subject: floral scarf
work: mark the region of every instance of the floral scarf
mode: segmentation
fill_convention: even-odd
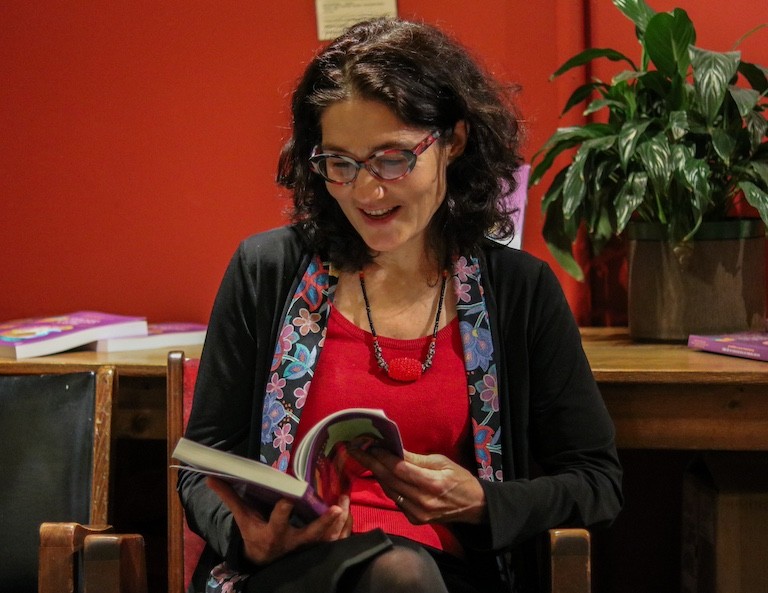
[[[289,466],[292,446],[303,406],[309,393],[314,370],[324,342],[327,320],[337,280],[320,258],[316,257],[310,261],[293,296],[278,338],[264,400],[261,431],[261,461],[286,472]],[[479,478],[490,481],[502,481],[499,404],[496,367],[489,318],[483,294],[479,263],[476,258],[459,257],[454,261],[453,279],[467,378],[467,386],[471,409],[475,458]]]

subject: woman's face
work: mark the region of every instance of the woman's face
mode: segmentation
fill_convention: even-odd
[[[384,256],[420,257],[424,255],[426,230],[431,219],[444,199],[446,191],[446,167],[463,149],[466,138],[465,128],[460,124],[447,144],[436,142],[418,156],[414,169],[403,178],[392,181],[383,181],[373,176],[365,168],[361,168],[353,182],[347,185],[326,183],[327,189],[370,249]],[[412,149],[434,130],[408,127],[387,107],[375,101],[354,98],[330,105],[323,113],[320,119],[322,135],[321,151],[352,157],[358,161],[366,160],[372,153],[386,149]]]

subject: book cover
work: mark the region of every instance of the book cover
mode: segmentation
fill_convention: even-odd
[[[88,348],[101,352],[128,351],[202,344],[205,338],[207,326],[203,324],[182,322],[176,323],[168,322],[164,323],[149,323],[146,335],[127,336],[123,337],[104,338],[90,344]]]
[[[148,334],[147,319],[140,317],[117,315],[93,311],[81,311],[63,315],[15,320],[0,323],[0,356],[20,359],[57,353],[85,345],[101,338]]]
[[[172,455],[173,458],[186,464],[183,469],[217,477],[230,483],[242,498],[266,513],[281,497],[294,501],[294,515],[300,520],[308,522],[322,514],[329,507],[316,494],[308,483],[261,462],[207,446],[182,437],[177,444]]]
[[[246,458],[183,438],[176,445],[172,457],[185,464],[182,468],[218,477],[233,484],[241,497],[265,512],[281,498],[287,498],[295,502],[295,517],[306,522],[318,517],[348,489],[351,480],[364,470],[348,453],[350,447],[366,448],[374,445],[385,447],[399,456],[403,457],[403,446],[398,428],[380,409],[352,408],[331,414],[311,429],[293,451],[292,475],[255,460]]]
[[[748,331],[727,334],[711,335],[690,335],[688,341],[688,347],[698,350],[763,361],[768,361],[768,332]]]

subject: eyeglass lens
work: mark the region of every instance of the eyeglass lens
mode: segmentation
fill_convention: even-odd
[[[392,181],[402,178],[411,172],[415,166],[418,155],[425,151],[440,135],[440,131],[434,131],[412,150],[389,149],[375,153],[364,161],[359,161],[347,156],[331,154],[315,154],[309,159],[314,171],[332,183],[344,184],[354,182],[361,167],[365,167],[373,176],[386,181]]]

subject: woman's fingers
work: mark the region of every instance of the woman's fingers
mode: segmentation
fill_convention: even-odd
[[[471,472],[442,455],[421,455],[406,451],[403,459],[381,449],[374,449],[367,452],[355,453],[356,458],[373,473],[385,492],[397,505],[413,524],[461,521],[479,524],[485,518],[485,494],[477,478]]]

